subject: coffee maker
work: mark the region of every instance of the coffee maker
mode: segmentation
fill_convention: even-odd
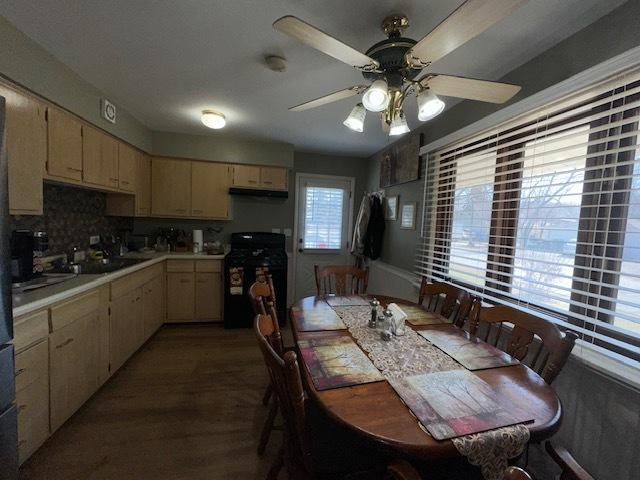
[[[42,257],[48,248],[48,238],[45,232],[34,232],[27,230],[17,230],[12,232],[11,243],[11,261],[12,283],[21,283],[26,282],[42,274],[41,264],[36,258]]]

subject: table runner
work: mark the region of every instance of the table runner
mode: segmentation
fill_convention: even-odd
[[[388,378],[397,378],[409,375],[464,368],[450,357],[418,335],[413,329],[407,327],[405,336],[395,337],[389,343],[381,340],[379,331],[367,326],[371,311],[370,307],[359,306],[341,307],[332,307],[342,319],[354,339],[365,351],[376,367]],[[529,430],[525,425],[520,424],[490,431],[454,438],[452,442],[461,455],[465,456],[472,465],[479,466],[485,480],[502,480],[509,459],[519,456],[524,450],[529,440]]]

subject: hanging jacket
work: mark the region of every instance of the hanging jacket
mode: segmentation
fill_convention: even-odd
[[[360,256],[363,254],[364,248],[364,237],[365,237],[368,225],[370,213],[370,196],[366,192],[363,197],[355,223],[351,248],[351,253]]]
[[[370,215],[366,233],[364,239],[364,255],[374,260],[380,257],[385,227],[385,221],[381,195],[372,195],[370,202]]]

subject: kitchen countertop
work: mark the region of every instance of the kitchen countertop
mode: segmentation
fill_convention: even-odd
[[[206,260],[224,260],[224,254],[214,255],[196,254],[185,252],[172,252],[168,253],[150,251],[152,252],[133,252],[126,254],[124,258],[145,259],[148,260],[113,272],[102,274],[82,274],[63,282],[27,292],[13,295],[13,314],[14,318],[49,306],[53,304],[108,283],[137,271],[169,259]]]

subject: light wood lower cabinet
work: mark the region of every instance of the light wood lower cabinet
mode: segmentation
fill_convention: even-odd
[[[221,319],[222,303],[222,289],[221,262],[217,260],[169,260],[167,264],[167,321],[177,323],[182,322],[205,321],[216,321]]]
[[[170,322],[189,322],[194,320],[194,312],[195,286],[193,273],[170,273],[167,274],[167,320]]]
[[[49,435],[49,358],[48,339],[47,338],[23,351],[16,354],[15,361],[16,402],[18,414],[18,442],[19,460],[21,464],[42,445]]]
[[[49,337],[50,347],[49,352],[50,374],[50,420],[52,432],[58,429],[93,393],[97,388],[98,352],[98,340],[97,329],[99,322],[99,311],[95,310],[74,320],[58,330],[51,332]]]
[[[144,339],[146,340],[161,327],[164,321],[164,296],[163,279],[161,275],[147,283],[142,287],[143,299],[144,331]]]
[[[111,373],[117,371],[125,362],[139,347],[144,341],[144,326],[142,292],[142,288],[140,287],[134,289],[122,296],[112,300],[111,306],[110,327],[110,369]]]

